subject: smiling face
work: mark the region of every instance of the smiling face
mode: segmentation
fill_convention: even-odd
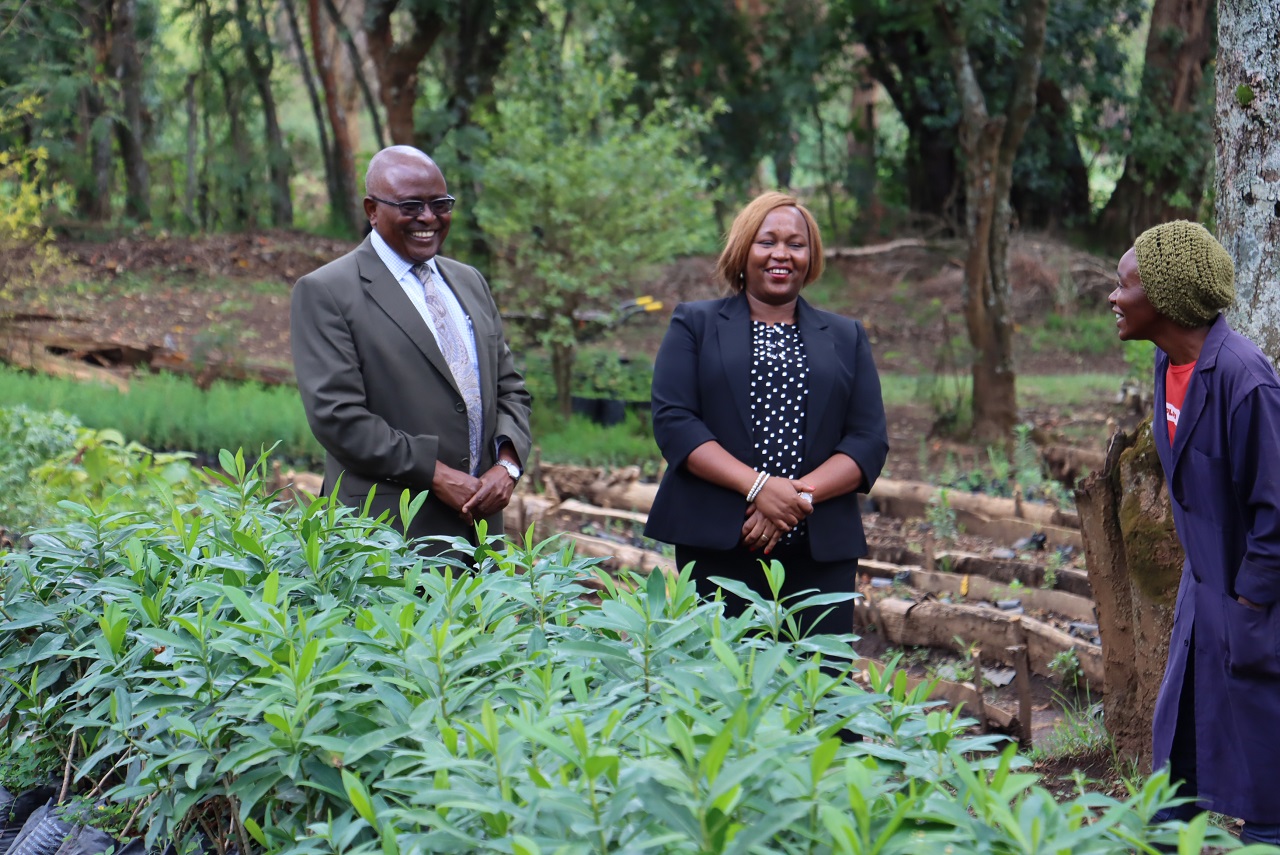
[[[1154,340],[1161,327],[1162,318],[1151,303],[1142,285],[1135,250],[1131,248],[1122,257],[1117,267],[1119,283],[1107,298],[1115,317],[1120,340]]]
[[[375,201],[372,196],[395,202],[418,200],[426,202],[447,195],[447,187],[442,173],[433,161],[421,154],[382,152],[383,160],[371,170],[366,189],[369,194],[364,200],[364,207],[372,226],[388,245],[404,259],[417,263],[429,260],[440,251],[451,222],[451,214],[437,215],[428,207],[416,217],[407,217],[396,206]]]
[[[744,271],[745,289],[748,296],[762,303],[777,306],[793,302],[798,296],[805,283],[810,264],[810,241],[807,223],[799,211],[793,205],[773,209],[768,213],[757,232],[749,250]]]

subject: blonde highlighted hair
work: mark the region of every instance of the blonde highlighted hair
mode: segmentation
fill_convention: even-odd
[[[821,276],[824,266],[822,239],[816,220],[808,209],[802,205],[796,197],[778,192],[767,192],[758,196],[744,207],[735,218],[725,239],[725,246],[716,264],[716,278],[731,291],[740,292],[745,286],[745,271],[752,243],[769,213],[780,207],[795,207],[807,224],[809,243],[809,264],[803,284],[807,285]]]

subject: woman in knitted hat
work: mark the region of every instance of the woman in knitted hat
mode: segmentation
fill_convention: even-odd
[[[1165,412],[1165,424],[1153,426],[1155,444],[1165,473],[1176,529],[1186,552],[1167,664],[1153,720],[1154,767],[1169,765],[1172,777],[1197,802],[1164,812],[1156,819],[1189,818],[1203,808],[1245,819],[1243,840],[1280,844],[1280,789],[1274,782],[1280,763],[1280,739],[1274,738],[1280,707],[1280,379],[1267,358],[1252,342],[1230,329],[1220,312],[1234,300],[1232,259],[1218,241],[1199,224],[1176,220],[1145,231],[1118,264],[1119,284],[1109,297],[1121,340],[1150,340],[1156,344],[1155,410]]]

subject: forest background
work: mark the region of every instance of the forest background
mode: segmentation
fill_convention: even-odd
[[[0,132],[5,144],[6,245],[128,237],[165,239],[264,229],[297,229],[351,243],[362,234],[362,168],[375,150],[391,142],[419,146],[439,161],[460,203],[447,251],[487,273],[503,306],[546,353],[560,411],[569,412],[575,356],[583,339],[672,259],[712,253],[735,207],[763,187],[793,188],[820,214],[828,246],[859,245],[902,236],[973,241],[963,266],[964,343],[955,361],[972,376],[973,406],[960,420],[985,442],[1007,439],[1018,421],[1007,234],[1049,232],[1078,246],[1117,256],[1143,228],[1176,216],[1213,222],[1215,7],[1209,0],[890,3],[867,0],[759,2],[614,2],[297,0],[5,0],[0,49]],[[59,290],[45,253],[8,271],[7,298],[34,289],[50,302]],[[306,270],[285,268],[277,273],[289,281]]]

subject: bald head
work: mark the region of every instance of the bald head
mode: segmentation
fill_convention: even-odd
[[[405,145],[395,145],[382,149],[371,158],[366,173],[365,182],[366,194],[383,195],[386,191],[387,174],[392,171],[405,170],[414,171],[424,169],[430,169],[439,172],[439,167],[431,158],[419,149]]]
[[[414,263],[427,261],[439,251],[448,232],[451,221],[451,212],[435,213],[429,203],[449,195],[442,172],[434,161],[423,152],[410,146],[392,146],[377,153],[370,161],[366,175],[366,195],[363,205],[372,227],[388,246],[404,259]],[[406,214],[399,204],[412,201],[428,204],[409,207],[414,214]]]

